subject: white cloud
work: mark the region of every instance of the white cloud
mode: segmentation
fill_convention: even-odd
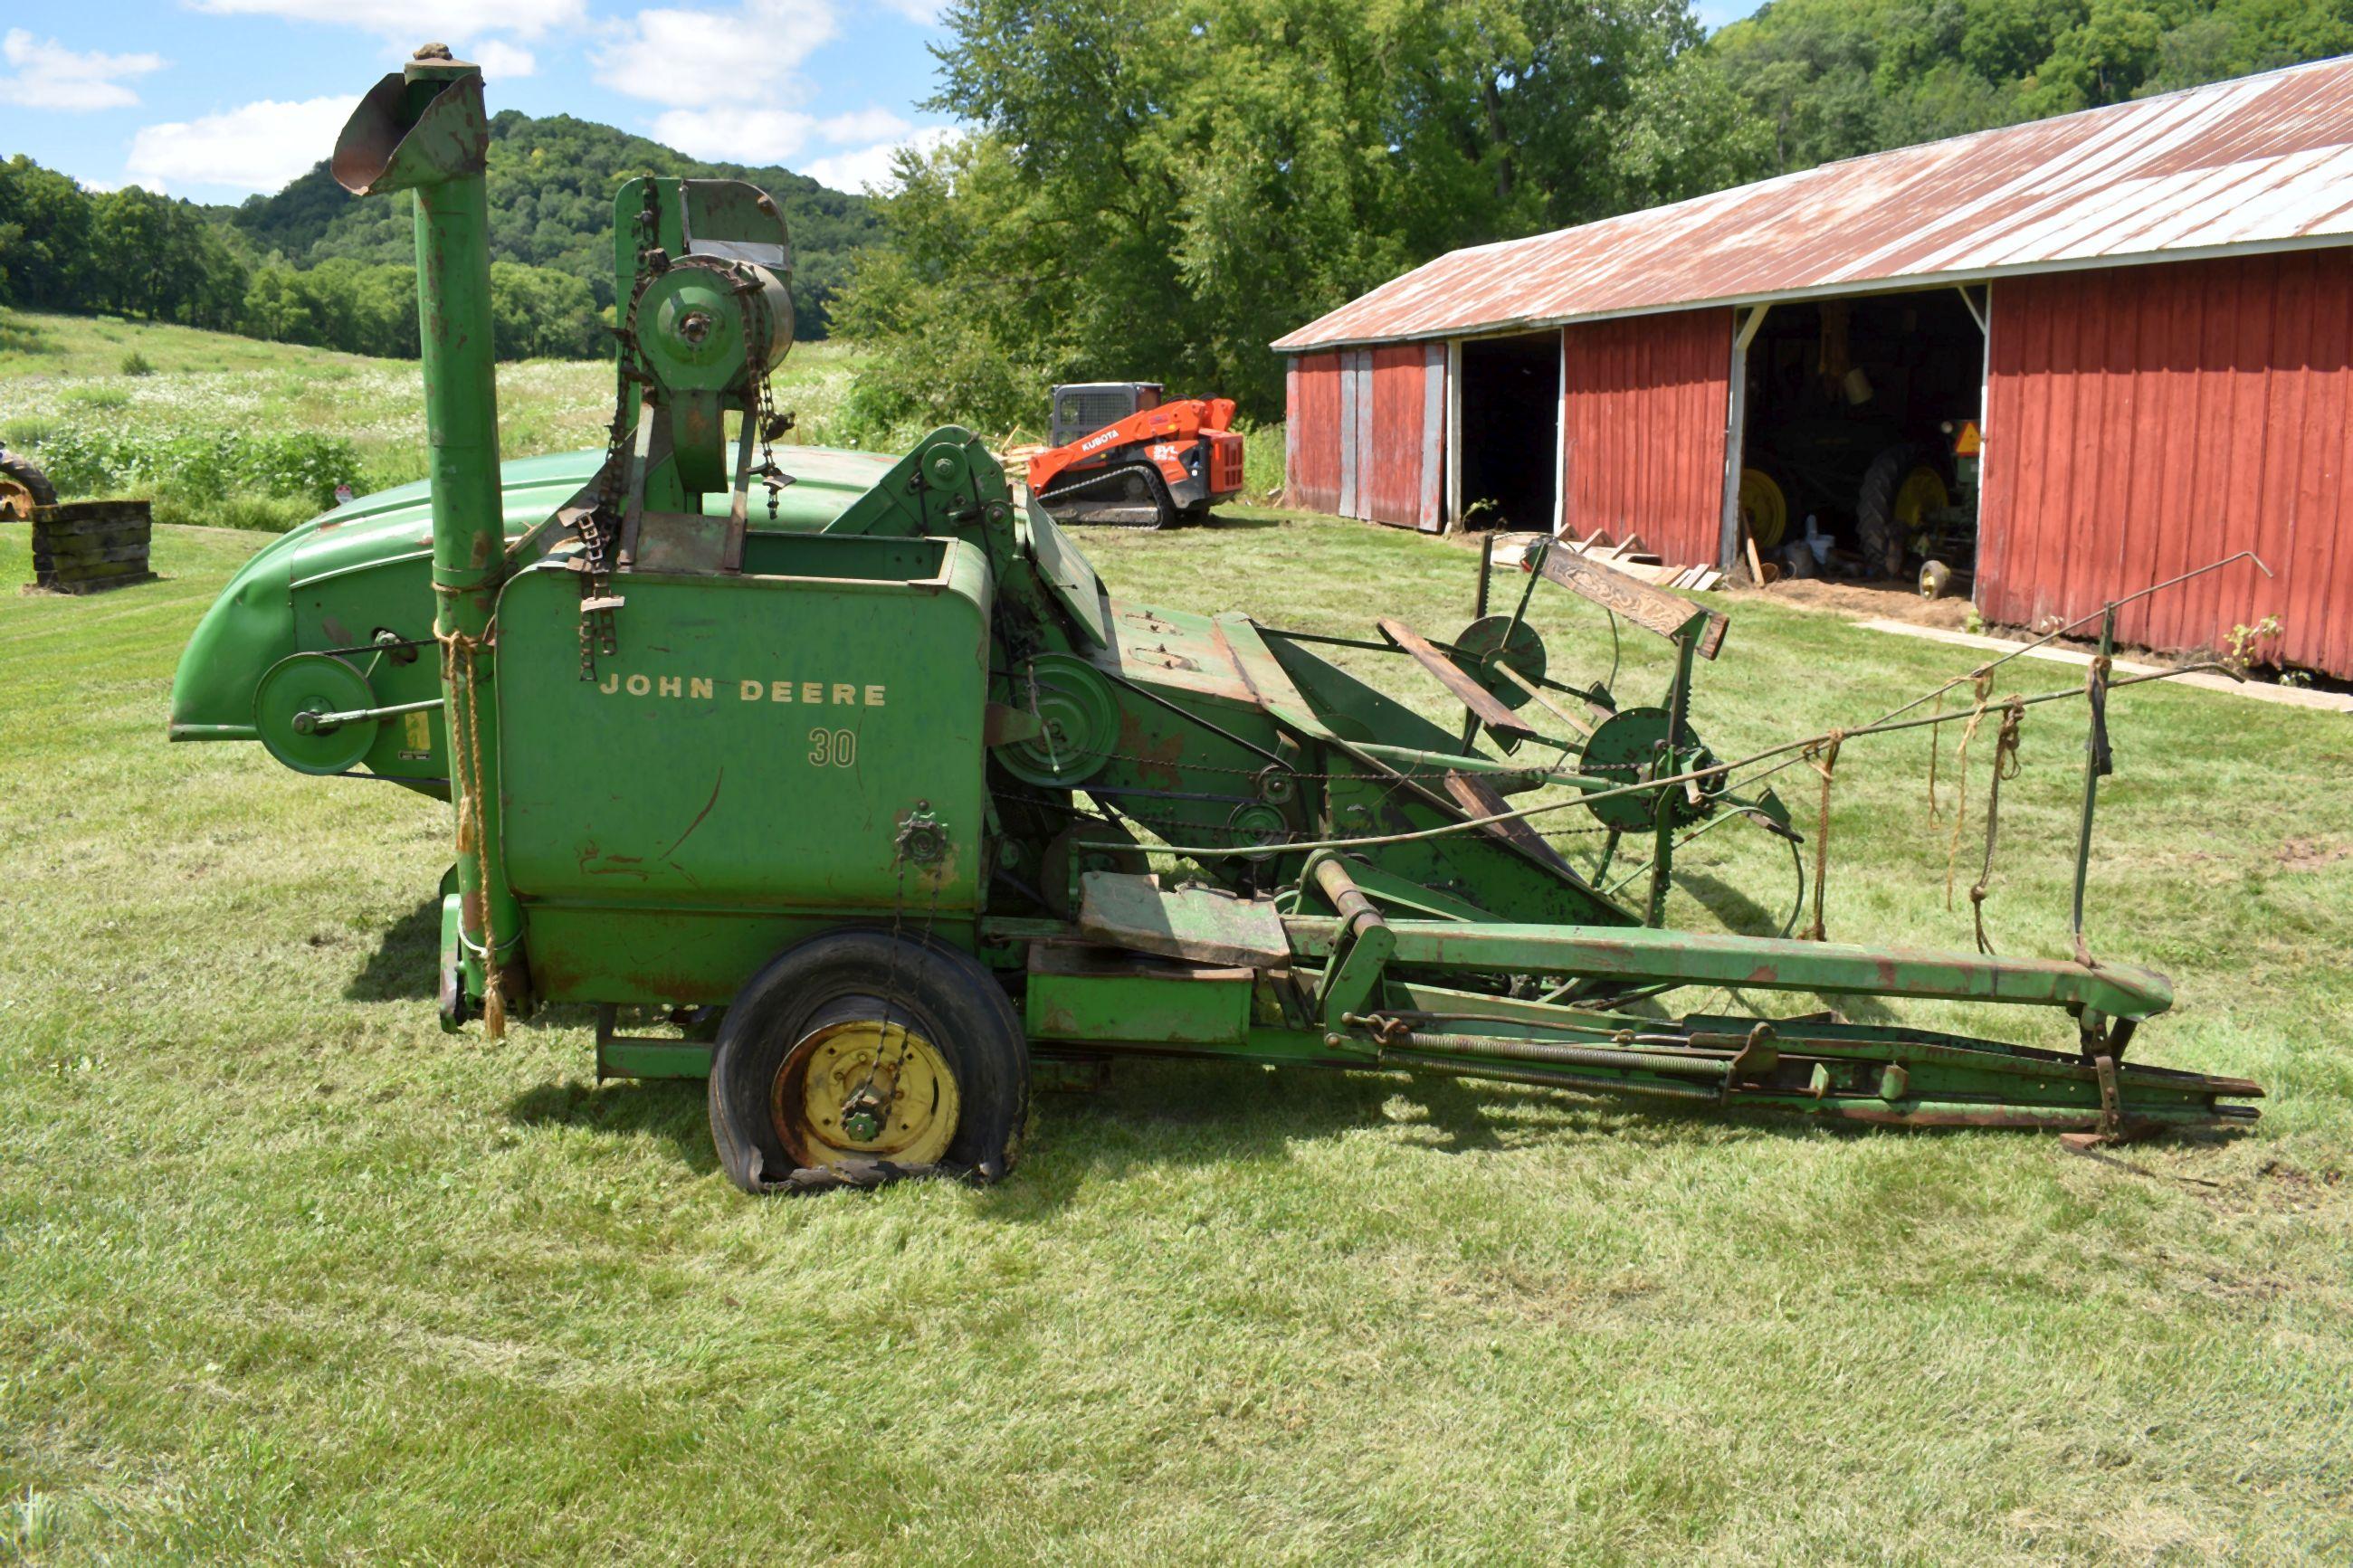
[[[892,110],[877,106],[828,117],[818,123],[818,131],[828,142],[835,143],[871,142],[903,137],[915,128]]]
[[[11,28],[0,41],[0,55],[16,72],[0,82],[0,100],[15,109],[78,111],[134,106],[140,100],[126,80],[164,68],[165,60],[153,53],[112,55],[78,52],[65,47],[55,39],[40,40],[23,28]]]
[[[739,107],[722,107],[705,110],[670,110],[656,117],[652,130],[654,139],[697,158],[709,161],[750,163],[782,163],[794,157],[806,144],[816,123],[812,116],[793,110]]]
[[[356,100],[347,96],[330,96],[298,101],[260,100],[193,121],[146,126],[135,134],[125,164],[135,182],[158,190],[193,185],[219,186],[248,192],[274,192],[328,155]]]
[[[486,81],[494,82],[529,77],[536,73],[536,58],[531,50],[496,39],[487,39],[470,47],[458,50],[460,58],[470,59],[480,67]]]
[[[339,24],[415,43],[454,37],[473,37],[498,31],[533,39],[553,28],[576,28],[586,22],[586,0],[192,0],[194,9],[213,15],[272,16],[280,19]]]
[[[957,132],[953,126],[934,126],[920,129],[909,136],[812,160],[798,166],[798,170],[829,188],[848,192],[873,190],[886,192],[895,187],[894,164],[896,154],[903,148],[924,153],[954,139]]]
[[[935,24],[943,6],[939,0],[881,0],[882,8],[918,24],[927,26]]]
[[[649,8],[610,29],[595,56],[600,83],[620,93],[681,108],[716,102],[769,103],[798,96],[801,85],[791,75],[810,54],[838,35],[838,21],[831,0],[746,0],[727,9]]]

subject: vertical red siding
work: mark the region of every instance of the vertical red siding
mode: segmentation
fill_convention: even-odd
[[[1340,494],[1341,398],[1340,394],[1341,354],[1335,353],[1300,355],[1293,361],[1287,417],[1290,423],[1286,442],[1292,460],[1286,480],[1292,504],[1326,512],[1337,510]]]
[[[1638,531],[1651,549],[1670,563],[1714,562],[1719,551],[1732,331],[1731,311],[1711,308],[1572,326],[1564,330],[1563,530],[1579,538],[1602,528],[1620,539]]]
[[[2274,580],[2242,563],[2131,605],[2119,621],[2126,640],[2167,649],[2221,645],[2233,626],[2280,616],[2282,658],[2353,677],[2353,507],[2345,491],[2353,427],[2353,252],[2330,250],[2045,275],[2000,282],[1994,292],[1977,603],[1989,620],[2037,627],[2095,613],[2107,601],[2248,548],[2279,574]]]
[[[1414,527],[1419,521],[1425,407],[1425,350],[1419,342],[1377,348],[1371,352],[1372,378],[1371,450],[1360,456],[1359,483],[1364,487],[1362,512],[1372,521]]]

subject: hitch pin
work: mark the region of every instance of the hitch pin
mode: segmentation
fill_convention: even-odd
[[[299,734],[331,734],[343,724],[379,720],[408,713],[440,710],[444,699],[436,699],[375,708],[322,713],[309,711],[297,712],[291,720],[291,728]]]

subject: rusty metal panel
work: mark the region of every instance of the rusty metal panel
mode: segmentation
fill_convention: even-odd
[[[1424,357],[1420,505],[1416,525],[1424,531],[1438,531],[1443,525],[1442,492],[1444,484],[1447,345],[1434,342],[1425,345]]]
[[[1330,353],[1297,356],[1292,374],[1296,388],[1296,401],[1291,405],[1286,437],[1287,457],[1286,483],[1293,504],[1324,511],[1337,510],[1341,500],[1343,412],[1341,353]]]
[[[1862,157],[1559,232],[1452,251],[1277,341],[1278,349],[1410,339],[1838,289],[2215,254],[2223,248],[2353,242],[2353,58],[2337,58],[2092,110]]]
[[[1670,564],[1714,561],[1719,543],[1732,324],[1731,310],[1716,309],[1579,324],[1564,330],[1562,527],[1578,538],[1602,528],[1621,541],[1634,532]]]
[[[1977,604],[1990,621],[2042,628],[2096,612],[2104,603],[2242,549],[2254,549],[2279,575],[2272,581],[2243,563],[2128,607],[2118,628],[2126,640],[2168,650],[2221,645],[2234,626],[2281,617],[2280,658],[2353,677],[2353,503],[2345,486],[2353,458],[2353,252],[2328,250],[2052,275],[2003,283],[1992,321]]]

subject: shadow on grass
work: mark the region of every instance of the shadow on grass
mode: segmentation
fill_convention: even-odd
[[[348,1001],[434,1000],[438,988],[437,964],[440,929],[440,900],[438,893],[383,930],[376,946],[344,988],[343,995]]]
[[[604,1136],[649,1138],[668,1144],[690,1169],[702,1175],[720,1169],[708,1125],[704,1085],[699,1080],[662,1079],[623,1079],[596,1084],[572,1081],[543,1084],[522,1092],[509,1102],[506,1114],[518,1127],[567,1127]]]
[[[1673,873],[1674,883],[1702,904],[1728,931],[1739,935],[1780,937],[1788,914],[1768,910],[1744,891],[1704,871],[1678,870]]]
[[[1050,1215],[1091,1184],[1169,1169],[1229,1166],[1238,1173],[1289,1160],[1296,1149],[1360,1131],[1400,1127],[1413,1133],[1389,1158],[1525,1151],[1596,1142],[1663,1151],[1691,1146],[1695,1137],[1781,1142],[1969,1137],[1972,1128],[1889,1128],[1781,1114],[1757,1108],[1725,1111],[1441,1076],[1141,1059],[1116,1063],[1111,1087],[1092,1094],[1047,1093],[1036,1096],[1023,1162],[1008,1182],[991,1191],[990,1212],[1015,1222]],[[570,1128],[602,1137],[656,1139],[697,1176],[718,1172],[702,1083],[681,1080],[543,1083],[512,1099],[506,1112],[518,1127]]]
[[[1686,1144],[1701,1125],[1736,1128],[1741,1137],[1811,1138],[1851,1131],[1748,1112],[1730,1115],[1625,1099],[1592,1098],[1536,1087],[1446,1076],[1142,1060],[1116,1063],[1111,1088],[1092,1095],[1050,1094],[1037,1100],[1027,1163],[1006,1190],[1003,1212],[1012,1219],[1052,1209],[1085,1184],[1179,1166],[1230,1165],[1238,1171],[1288,1160],[1296,1148],[1370,1129],[1409,1128],[1412,1142],[1395,1150],[1396,1159],[1531,1150],[1605,1140],[1661,1147]]]

